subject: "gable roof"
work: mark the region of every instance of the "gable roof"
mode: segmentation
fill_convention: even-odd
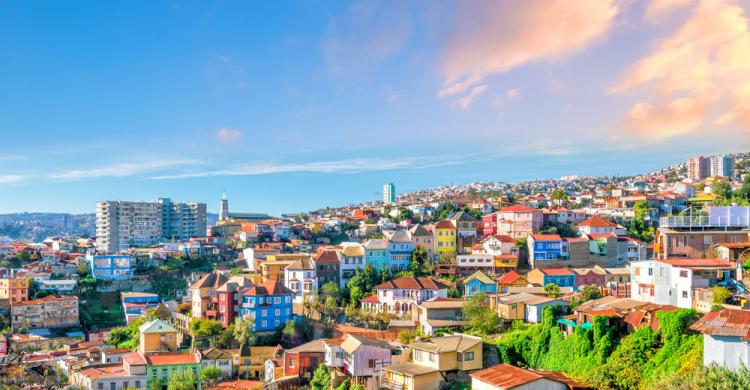
[[[595,215],[581,222],[578,226],[597,227],[618,227],[615,223],[609,221],[597,215]]]
[[[266,280],[263,284],[254,286],[244,291],[242,295],[247,296],[269,295],[292,294],[292,291],[279,282],[275,280]]]
[[[494,281],[489,277],[482,272],[478,270],[475,273],[468,277],[464,280],[464,284],[468,284],[471,280],[476,280],[484,284],[495,284],[495,281]]]
[[[452,221],[445,220],[441,220],[434,225],[436,229],[454,229],[456,228]]]
[[[156,319],[149,322],[143,324],[138,328],[140,333],[148,334],[151,333],[161,333],[172,332],[176,333],[177,331],[176,329],[167,323],[159,319]]]
[[[561,239],[560,235],[554,234],[534,234],[530,236],[532,237],[534,241],[546,242],[553,241],[561,241]]]
[[[481,242],[485,242],[491,240],[489,239],[494,239],[501,242],[506,243],[515,243],[515,240],[511,237],[507,235],[495,234],[494,235],[490,235],[481,240]]]
[[[463,211],[458,211],[449,216],[449,219],[457,221],[468,222],[478,221],[475,217],[470,214]]]
[[[311,258],[308,258],[304,259],[299,259],[295,261],[286,267],[286,269],[291,270],[313,270],[315,269],[314,264]]]
[[[441,282],[431,277],[421,277],[417,278],[412,276],[405,276],[392,280],[390,280],[375,287],[375,289],[402,289],[425,290],[433,290],[446,289],[449,287]]]
[[[341,344],[341,348],[346,352],[350,354],[354,353],[360,346],[364,345],[377,347],[390,350],[391,346],[387,342],[362,336],[352,334],[348,334],[344,336],[344,340]]]
[[[339,262],[338,256],[336,251],[334,250],[323,250],[317,257],[316,261],[319,263],[334,263],[338,264]]]
[[[368,239],[364,244],[365,249],[372,250],[384,250],[388,249],[388,245],[386,240],[384,239]]]
[[[432,233],[423,226],[419,224],[418,224],[409,229],[410,233],[414,236],[432,236]]]
[[[511,389],[543,379],[563,384],[569,389],[583,389],[587,387],[571,380],[560,372],[528,370],[508,364],[500,364],[477,372],[470,374],[471,377],[478,380],[501,389]]]
[[[482,342],[481,338],[458,334],[454,335],[433,338],[425,342],[416,343],[412,347],[416,349],[439,353],[448,352],[462,352]]]
[[[410,243],[411,241],[410,233],[408,231],[404,230],[398,230],[389,235],[388,233],[387,237],[389,242],[404,243]]]
[[[286,350],[286,352],[291,353],[325,353],[326,344],[324,339],[317,339],[294,348]]]
[[[218,288],[222,285],[228,281],[227,277],[217,271],[212,271],[205,275],[190,287],[194,289],[207,288]]]
[[[502,284],[510,284],[516,281],[522,276],[515,271],[513,270],[511,271],[503,274],[497,279],[497,283]]]

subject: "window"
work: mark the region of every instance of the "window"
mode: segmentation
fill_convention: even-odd
[[[262,317],[266,317],[267,315],[267,310],[262,310],[261,315]]]
[[[437,360],[437,354],[433,353],[430,353],[429,356],[429,360],[432,362],[436,362]]]
[[[682,292],[682,298],[688,298],[688,291],[684,290]]]
[[[104,384],[101,382],[99,382],[98,387],[101,390],[105,389],[104,388]]]
[[[263,328],[267,327],[267,321],[263,320],[261,323]]]
[[[369,359],[368,363],[368,367],[371,368],[375,368],[376,366],[376,360],[374,359]]]
[[[648,274],[649,276],[653,276],[653,268],[648,268]]]
[[[687,278],[688,276],[688,271],[684,270],[681,270],[679,274],[680,277]]]
[[[472,352],[466,352],[468,353],[464,353],[463,356],[464,361],[470,361],[474,360],[474,353]]]
[[[290,358],[289,362],[289,366],[292,368],[296,367],[295,366],[295,360],[294,358]]]
[[[280,304],[281,302],[281,297],[274,297],[274,304]]]
[[[280,316],[281,314],[281,310],[279,309],[275,309],[275,316]]]
[[[140,382],[141,381],[137,380],[135,382],[135,386],[136,388],[140,388],[141,387]]]

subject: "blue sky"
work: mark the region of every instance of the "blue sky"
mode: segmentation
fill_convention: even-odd
[[[149,200],[163,195],[178,200],[207,202],[215,212],[224,188],[234,211],[294,212],[379,198],[383,182],[395,181],[399,193],[444,184],[494,180],[511,181],[567,175],[635,174],[678,162],[697,152],[707,154],[747,150],[750,142],[750,41],[746,1],[651,0],[638,2],[535,0],[514,2],[344,2],[329,1],[109,2],[9,1],[0,7],[0,212],[31,211],[93,212],[97,199]]]

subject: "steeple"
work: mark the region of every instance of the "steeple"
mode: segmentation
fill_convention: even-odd
[[[220,210],[219,217],[219,221],[225,221],[229,219],[229,214],[228,201],[226,196],[226,192],[224,189],[222,196]]]

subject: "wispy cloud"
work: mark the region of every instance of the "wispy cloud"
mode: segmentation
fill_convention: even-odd
[[[124,163],[119,163],[84,169],[73,169],[56,172],[49,175],[49,178],[56,180],[68,181],[72,181],[90,178],[115,177],[128,177],[146,173],[150,173],[170,168],[182,166],[200,164],[198,161],[189,159],[156,159],[142,162]]]
[[[0,184],[11,184],[18,183],[26,179],[26,177],[22,175],[10,174],[6,174],[8,175],[0,175]]]
[[[460,3],[455,26],[450,34],[442,56],[442,70],[444,77],[444,87],[437,93],[440,97],[465,91],[481,82],[485,77],[507,71],[517,66],[529,63],[559,59],[580,51],[605,37],[613,25],[613,21],[619,10],[613,0],[526,0],[518,2],[492,1],[473,1]]]
[[[220,142],[227,143],[240,139],[242,136],[242,132],[238,129],[225,128],[221,128],[216,132],[216,137]]]
[[[454,107],[458,107],[462,109],[465,109],[472,105],[477,97],[483,93],[487,89],[487,85],[480,85],[471,89],[469,93],[462,97],[456,100],[452,105]]]
[[[510,99],[516,99],[520,97],[521,95],[520,89],[516,88],[515,88],[507,90],[506,93],[506,97]]]
[[[18,155],[0,155],[0,161],[24,161],[28,160],[28,156]]]

